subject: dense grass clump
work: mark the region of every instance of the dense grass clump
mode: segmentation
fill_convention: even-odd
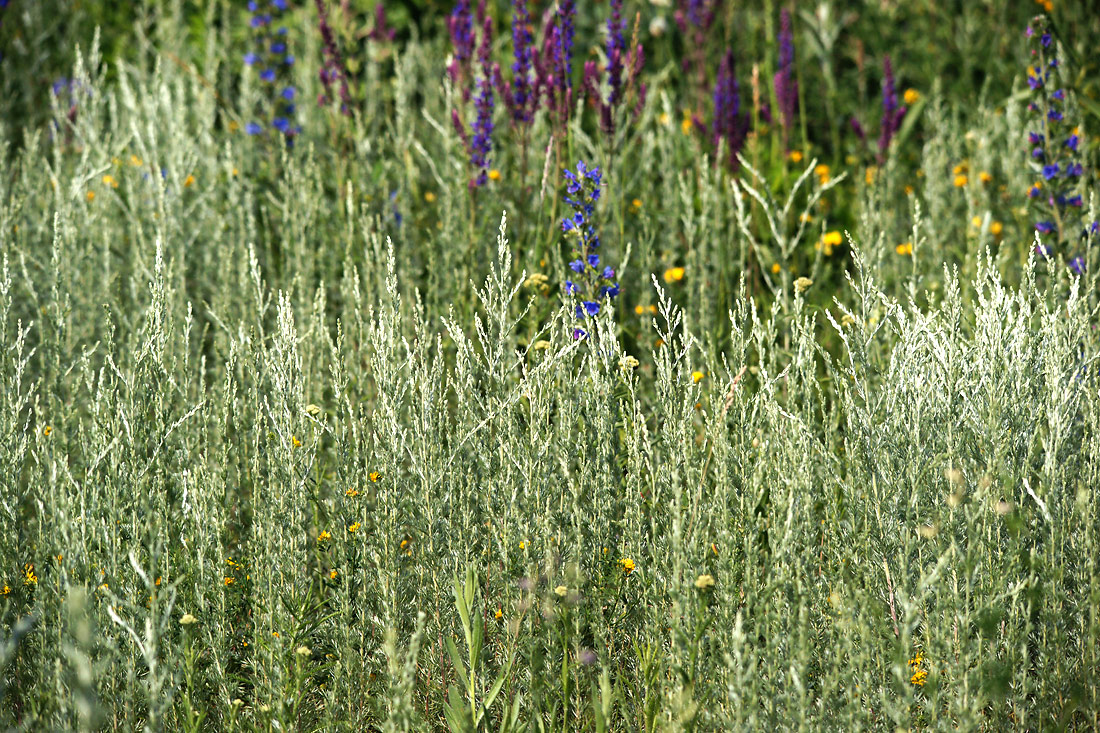
[[[146,3],[124,20],[104,3],[0,2],[0,388],[0,726],[17,730],[1008,730],[1086,730],[1100,727],[1100,305],[1095,158],[1097,20],[1080,8],[970,4],[946,20],[933,3],[748,7],[722,2],[488,5],[259,2]]]

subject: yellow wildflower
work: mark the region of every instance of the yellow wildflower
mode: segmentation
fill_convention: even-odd
[[[666,283],[678,282],[682,280],[685,274],[685,267],[674,267],[665,270],[663,277]]]
[[[642,201],[638,198],[634,198],[631,202],[631,211],[636,213],[641,210],[642,206]]]
[[[913,186],[907,184],[907,185],[904,186],[904,191],[907,196],[911,195],[913,194],[915,190]]]
[[[978,179],[981,183],[986,184],[992,181],[992,176],[988,171],[983,171],[979,173]]]
[[[373,471],[367,476],[371,482],[378,482],[381,477],[381,473],[377,471]]]
[[[799,294],[808,289],[813,283],[812,279],[805,277],[800,277],[795,280],[794,285],[796,293]]]
[[[361,524],[357,521],[348,526],[347,528],[350,533],[354,533],[360,528]]]
[[[47,425],[43,430],[43,434],[45,437],[49,437],[51,435],[52,431],[52,427]]]
[[[968,183],[968,179],[967,175],[959,173],[955,175],[953,182],[953,186],[960,188],[965,187]]]
[[[993,221],[990,226],[990,233],[996,237],[1001,235],[1003,231],[1003,224],[999,221]]]
[[[818,164],[814,169],[814,174],[818,177],[820,184],[824,185],[830,181],[830,166],[823,164]]]
[[[907,256],[911,256],[913,250],[912,243],[906,242],[897,245],[895,249],[896,253],[900,255]]]
[[[971,221],[971,224],[975,229],[981,229],[983,220],[981,216],[974,216]]]
[[[523,550],[524,549],[526,548],[526,544],[524,541],[520,541],[519,544],[519,549]]]
[[[779,274],[781,271],[781,265],[777,262],[773,263],[770,269],[772,274]]]
[[[643,305],[639,304],[635,306],[634,311],[637,315],[643,315],[645,312],[645,308]]]
[[[701,371],[694,371],[691,373],[692,379],[694,384],[698,384],[705,377],[705,373]]]
[[[503,616],[503,613],[502,608],[498,607],[494,613],[494,618],[497,620],[501,620]]]
[[[88,202],[90,202],[94,201],[95,197],[95,192],[93,191],[88,191],[86,194],[86,198]]]
[[[968,164],[964,162],[955,166],[952,171],[954,175],[964,174],[969,172]]]
[[[229,586],[235,583],[235,579],[232,577],[226,576],[223,580],[225,586]]]
[[[554,590],[555,594],[559,596],[564,598],[568,593],[568,588],[563,585],[558,585]]]
[[[227,127],[228,127],[229,132],[234,133],[239,130],[239,123],[235,120],[230,120]]]
[[[185,179],[183,183],[184,187],[188,187],[192,186],[195,182],[195,177],[192,175],[188,175]]]
[[[436,194],[431,191],[426,191],[424,194],[424,200],[428,203],[432,203],[436,201]]]
[[[6,583],[1,590],[0,588],[0,596],[5,596],[11,593],[11,589]]]
[[[350,489],[346,490],[345,495],[349,497],[354,497],[358,495],[360,493],[354,488],[348,488]]]
[[[34,565],[28,562],[24,567],[24,585],[36,585],[38,582],[38,578],[34,571]]]
[[[916,89],[910,88],[903,93],[903,100],[906,105],[913,106],[920,98],[920,93]]]
[[[180,619],[180,624],[185,626],[189,626],[197,622],[197,618],[190,613],[185,613]]]
[[[155,580],[155,586],[160,586],[162,582],[162,577],[158,576]]]
[[[663,126],[668,126],[670,122],[670,116],[666,113],[662,112],[658,117],[658,122]]]
[[[331,579],[335,579],[337,577],[338,573],[337,569],[332,569],[329,574],[329,578]]]
[[[875,176],[877,172],[877,166],[871,166],[866,169],[865,175],[865,181],[866,185],[872,185],[874,181]]]
[[[623,558],[618,561],[618,563],[626,575],[631,574],[634,570],[636,566],[634,561],[630,558]]]
[[[707,590],[712,589],[715,585],[715,580],[713,576],[709,574],[700,574],[695,581],[695,587],[700,590]]]
[[[281,638],[280,635],[281,634],[277,631],[273,631],[272,634],[275,638]]]
[[[921,652],[918,651],[914,657],[908,660],[907,664],[912,671],[910,679],[911,684],[918,686],[922,686],[925,684],[928,674],[922,666],[924,658]]]
[[[130,164],[135,167],[139,167],[143,165],[143,161],[137,156],[132,154],[130,157]]]
[[[103,176],[102,181],[104,184],[109,186],[113,188],[118,188],[118,181],[112,175],[108,174]]]
[[[325,541],[331,539],[331,534],[327,531],[322,531],[317,538],[317,542],[320,543]]]
[[[298,448],[302,446],[301,442],[296,436],[292,435],[292,445],[294,448]]]
[[[488,173],[488,178],[493,181],[499,181],[501,178],[501,172],[497,169],[491,169]]]
[[[790,161],[794,163],[800,163],[803,158],[803,154],[799,151],[795,150],[789,152],[787,156]]]

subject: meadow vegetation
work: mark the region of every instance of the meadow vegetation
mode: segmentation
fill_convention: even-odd
[[[1088,730],[1100,727],[1100,300],[1095,169],[1100,22],[1081,2],[870,3],[572,2],[422,3],[146,0],[122,15],[113,3],[1,0],[0,25],[0,728],[15,730],[665,731],[682,730]]]

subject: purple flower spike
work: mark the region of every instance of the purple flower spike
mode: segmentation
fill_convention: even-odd
[[[793,73],[794,59],[793,37],[789,12],[785,7],[781,12],[779,39],[779,69],[774,77],[773,83],[782,123],[785,147],[789,150],[790,131],[793,127],[798,104],[798,85]]]
[[[748,115],[740,110],[739,88],[734,72],[734,60],[732,51],[727,50],[721,62],[713,93],[714,113],[712,128],[713,143],[717,146],[720,140],[725,140],[727,159],[727,164],[731,170],[736,170],[738,166],[737,155],[743,147],[749,128]]]
[[[899,107],[896,93],[894,76],[890,56],[884,56],[884,76],[882,90],[883,117],[880,127],[880,135],[878,144],[880,164],[884,159],[885,155],[891,141],[899,130],[906,111],[905,107]]]

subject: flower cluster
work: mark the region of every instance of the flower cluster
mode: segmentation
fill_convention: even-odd
[[[288,145],[293,144],[293,139],[302,129],[293,123],[297,91],[289,81],[290,72],[295,61],[294,56],[289,53],[286,39],[287,29],[277,23],[288,8],[287,0],[271,0],[267,3],[250,0],[248,7],[251,16],[250,24],[253,34],[253,50],[243,56],[245,65],[259,68],[259,79],[270,89],[270,93],[265,96],[270,109],[258,111],[258,118],[248,122],[245,127],[247,134],[256,135],[264,132],[268,124],[278,133],[283,135]]]
[[[1080,190],[1084,169],[1080,156],[1081,140],[1079,131],[1067,121],[1066,92],[1058,83],[1060,64],[1053,48],[1053,38],[1044,16],[1037,16],[1027,28],[1025,33],[1031,44],[1027,81],[1033,97],[1028,107],[1033,116],[1027,142],[1029,163],[1036,177],[1027,194],[1029,201],[1039,214],[1034,226],[1038,233],[1049,236],[1060,244],[1074,246],[1076,240],[1096,232],[1096,222],[1086,229],[1082,222],[1083,199]],[[1079,272],[1084,270],[1084,259],[1077,254],[1070,259],[1070,266]],[[1044,257],[1052,253],[1049,247],[1040,244],[1036,251]]]
[[[562,230],[572,239],[575,259],[568,264],[574,274],[570,280],[566,280],[564,288],[567,295],[575,296],[579,302],[574,309],[579,320],[599,315],[602,300],[614,298],[620,291],[619,284],[614,281],[616,273],[610,266],[602,266],[598,250],[600,243],[594,224],[595,205],[601,194],[601,174],[598,168],[588,168],[583,161],[578,161],[576,172],[565,169],[566,195],[563,200],[573,208],[573,214],[562,220]],[[578,326],[573,333],[575,339],[586,338],[587,332]]]
[[[779,57],[778,70],[774,76],[774,90],[783,128],[784,147],[790,151],[790,132],[793,127],[798,105],[798,87],[794,72],[794,50],[790,16],[789,11],[785,8],[781,11],[780,22],[780,31],[778,35],[779,49]]]

